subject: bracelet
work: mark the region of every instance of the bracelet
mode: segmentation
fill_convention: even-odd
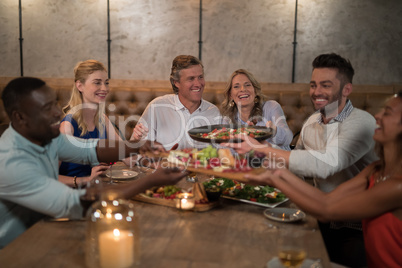
[[[77,181],[77,176],[74,176],[73,180],[74,186],[74,188],[78,188]]]

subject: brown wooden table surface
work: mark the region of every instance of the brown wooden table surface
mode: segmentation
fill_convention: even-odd
[[[307,259],[321,259],[322,267],[330,267],[328,256],[319,230],[315,219],[308,215],[303,221],[294,223],[281,223],[269,220],[263,216],[263,211],[267,208],[231,200],[221,199],[218,207],[205,212],[180,211],[174,208],[161,206],[134,201],[140,230],[141,254],[141,267],[209,268],[222,267],[266,267],[267,262],[276,256],[276,243],[279,232],[284,229],[305,230],[307,234]],[[73,221],[61,222],[42,220],[29,229],[14,241],[0,251],[0,267],[85,267],[85,237],[86,221]],[[293,203],[287,202],[280,206],[287,207],[293,207]]]

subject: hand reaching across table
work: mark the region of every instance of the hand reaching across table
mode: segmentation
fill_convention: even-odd
[[[271,137],[275,137],[275,136],[277,132],[277,126],[271,121],[267,121],[266,123],[266,127],[269,128],[271,128],[273,130],[272,135]],[[253,121],[247,121],[247,125],[252,126],[256,125],[255,124]]]
[[[252,150],[258,151],[260,149],[265,148],[270,145],[269,144],[264,142],[264,144],[249,136],[245,134],[237,134],[239,135],[235,135],[235,138],[241,139],[243,141],[240,143],[223,143],[220,145],[232,148],[239,154],[244,154],[249,152]]]
[[[155,186],[170,185],[174,185],[189,174],[189,172],[184,170],[177,167],[172,167],[174,168],[159,168],[154,172],[148,176],[147,180],[150,180],[153,185]]]
[[[187,176],[190,173],[184,170],[177,167],[172,168],[159,168],[154,172],[148,175],[137,180],[133,181],[129,183],[121,184],[104,185],[100,188],[93,188],[87,189],[85,195],[96,196],[97,199],[102,192],[113,192],[115,198],[123,198],[128,199],[154,186],[173,185],[180,181],[183,178]]]
[[[245,178],[250,181],[248,183],[255,185],[265,185],[274,186],[274,181],[280,179],[279,175],[278,174],[278,169],[273,170],[269,169],[266,170],[266,171],[260,174],[255,174],[249,173],[251,174],[245,174]]]
[[[139,148],[139,152],[142,154],[149,152],[156,154],[158,154],[166,151],[162,144],[156,141],[154,141],[146,140],[144,144]]]

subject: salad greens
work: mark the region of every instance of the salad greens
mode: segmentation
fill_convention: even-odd
[[[181,189],[178,187],[174,185],[168,185],[163,188],[164,195],[165,197],[169,197],[178,193],[181,192]]]
[[[275,203],[280,202],[286,199],[286,196],[276,188],[268,186],[254,186],[223,178],[217,178],[210,180],[203,183],[205,188],[206,189],[215,189],[217,188],[221,190],[223,195],[256,202],[263,203]]]

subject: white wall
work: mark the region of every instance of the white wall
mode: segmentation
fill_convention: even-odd
[[[296,82],[309,82],[312,59],[322,53],[335,52],[351,60],[356,72],[354,84],[381,84],[402,83],[402,0],[299,0],[296,65]],[[203,0],[203,36],[202,57],[208,81],[225,81],[235,69],[245,68],[253,72],[261,82],[291,82],[295,0]],[[178,54],[190,54],[198,56],[199,24],[199,0],[110,0],[111,54],[111,77],[117,79],[143,79],[168,80],[171,62]],[[24,76],[55,77],[73,78],[73,68],[78,61],[92,58],[100,60],[107,66],[107,0],[22,0],[23,52]],[[0,0],[0,76],[20,76],[18,0]]]

